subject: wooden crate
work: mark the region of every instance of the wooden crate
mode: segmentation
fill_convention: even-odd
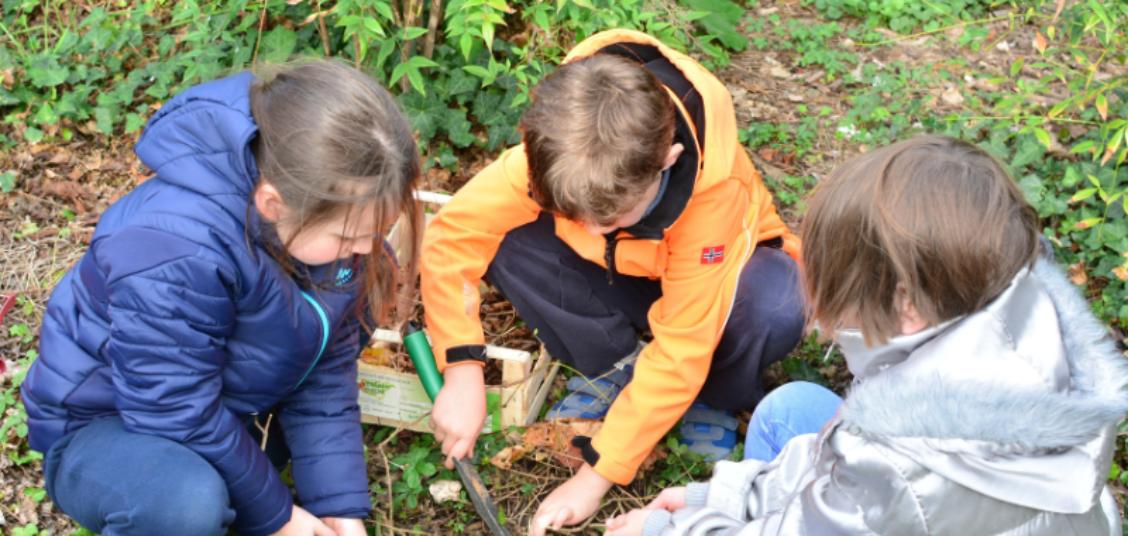
[[[542,347],[536,355],[526,351],[489,345],[486,350],[487,360],[499,360],[502,372],[502,384],[498,386],[487,386],[487,417],[482,430],[487,433],[510,426],[526,426],[535,421],[551,387],[559,366]],[[415,373],[396,370],[390,367],[373,365],[358,359],[362,422],[401,427],[418,431],[429,431],[429,415],[432,405]],[[419,242],[411,243],[400,232],[404,220],[399,220],[389,234],[388,240],[399,258],[405,258],[420,247]],[[447,195],[428,192],[416,192],[418,213],[422,229],[432,218],[424,209],[431,205],[444,205],[451,197]],[[399,345],[402,341],[398,331],[379,329],[373,334],[372,345],[377,346]]]
[[[499,360],[502,372],[502,385],[487,386],[487,417],[482,432],[487,433],[511,426],[525,426],[535,421],[551,387],[559,366],[543,349],[535,355],[525,351],[490,345],[486,350],[487,359]],[[400,427],[418,431],[429,431],[429,415],[432,405],[415,373],[396,370],[388,366],[373,365],[359,360],[360,403],[363,422]],[[376,330],[373,345],[395,345],[401,342],[400,333],[388,330]]]

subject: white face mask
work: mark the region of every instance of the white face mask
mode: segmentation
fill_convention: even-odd
[[[835,331],[833,340],[845,358],[849,370],[857,380],[873,375],[902,362],[915,350],[948,328],[956,319],[952,319],[913,334],[897,336],[890,339],[883,345],[872,347],[866,345],[861,331],[857,329],[840,329]]]

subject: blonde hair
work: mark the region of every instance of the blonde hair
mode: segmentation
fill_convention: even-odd
[[[260,67],[250,91],[251,110],[259,131],[252,147],[261,178],[276,188],[291,211],[291,221],[298,230],[289,239],[298,236],[301,230],[343,214],[348,218],[360,214],[366,207],[376,207],[372,257],[365,261],[362,298],[357,305],[357,312],[368,310],[370,327],[383,321],[396,303],[410,303],[406,294],[394,301],[397,290],[410,294],[417,260],[409,258],[399,271],[391,252],[383,246],[388,224],[399,214],[406,214],[408,240],[414,243],[418,232],[413,193],[420,175],[418,151],[408,122],[390,93],[371,78],[346,64],[331,60],[301,60],[290,64]],[[293,277],[303,278],[285,250],[270,252]]]
[[[1037,255],[1039,222],[1036,214],[1002,166],[979,147],[951,138],[931,135],[913,138],[858,156],[837,168],[814,192],[802,227],[805,288],[813,318],[823,329],[834,329],[846,318],[859,325],[868,345],[882,344],[899,332],[902,301],[910,302],[924,321],[934,324],[979,310],[1001,293],[1021,267],[1030,265]]]
[[[530,190],[534,200],[545,210],[579,221],[608,224],[638,203],[646,189],[656,181],[673,140],[675,124],[675,107],[664,87],[653,74],[632,60],[610,55],[597,55],[562,65],[534,89],[530,107],[522,118],[521,126],[529,167]]]

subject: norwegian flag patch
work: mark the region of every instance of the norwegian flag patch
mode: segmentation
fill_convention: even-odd
[[[724,258],[724,248],[723,244],[718,246],[711,246],[702,249],[701,258],[701,264],[718,264],[722,262]]]

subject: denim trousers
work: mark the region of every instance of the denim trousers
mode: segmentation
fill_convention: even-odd
[[[748,426],[743,458],[770,461],[776,457],[789,440],[799,435],[818,432],[833,418],[842,402],[840,397],[828,389],[817,384],[808,382],[792,382],[781,386],[767,394],[754,411]]]
[[[57,507],[85,528],[105,536],[132,535],[224,535],[237,514],[230,506],[226,483],[210,463],[187,447],[170,439],[127,431],[120,416],[100,418],[60,438],[49,450],[44,459],[45,486],[50,497]],[[276,467],[285,465],[289,457],[280,432],[272,427],[266,452]],[[253,435],[260,434],[252,424],[247,427]]]

